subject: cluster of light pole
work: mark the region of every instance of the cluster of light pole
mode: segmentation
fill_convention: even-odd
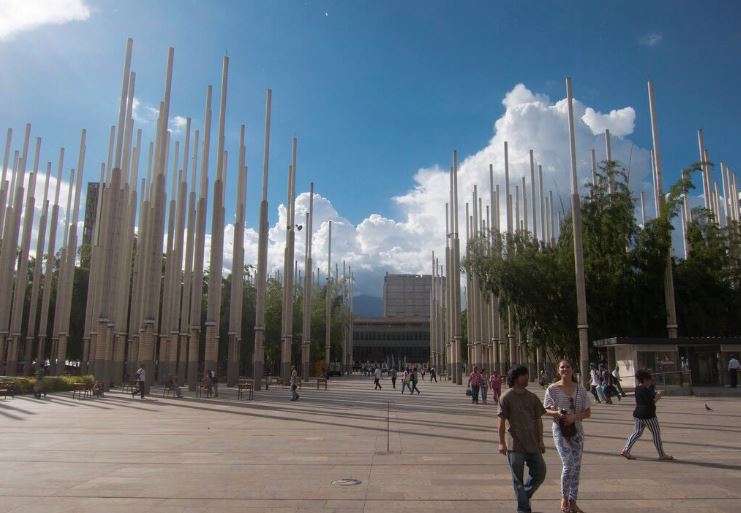
[[[52,163],[47,161],[43,200],[36,244],[36,263],[33,273],[31,289],[32,304],[29,311],[25,341],[22,337],[24,302],[36,203],[35,192],[42,140],[36,137],[33,162],[28,179],[28,190],[24,186],[32,125],[26,124],[21,151],[14,151],[10,182],[7,175],[12,144],[12,129],[7,131],[0,188],[1,211],[0,220],[2,239],[0,246],[0,284],[4,292],[0,296],[0,371],[12,376],[16,374],[19,356],[24,362],[23,372],[29,372],[33,357],[47,350],[47,339],[52,339],[52,352],[65,351],[68,341],[74,268],[77,249],[77,225],[85,150],[86,131],[82,130],[77,168],[70,170],[69,184],[72,188],[67,199],[63,246],[60,253],[54,319],[51,336],[48,329],[49,312],[51,307],[51,293],[56,247],[56,230],[59,213],[59,200],[65,149],[60,150],[54,199],[42,286],[41,269],[45,243],[48,212],[48,194]],[[34,355],[34,346],[38,337],[38,346]]]
[[[431,364],[438,368],[447,369],[448,375],[458,384],[462,383],[461,345],[462,337],[461,317],[460,242],[458,228],[458,155],[454,151],[450,177],[450,201],[446,205],[446,236],[445,265],[440,266],[433,252],[433,268],[431,300]],[[542,352],[529,350],[528,337],[523,336],[515,324],[511,308],[503,316],[499,308],[499,298],[487,290],[482,290],[479,276],[468,273],[464,292],[467,315],[468,343],[466,349],[471,366],[503,372],[510,364],[524,362],[536,369],[542,360]],[[520,230],[531,230],[538,237],[544,245],[554,245],[557,236],[552,190],[545,195],[541,165],[536,168],[532,150],[530,152],[530,201],[525,176],[512,194],[509,177],[509,146],[504,142],[504,179],[505,253],[513,250],[513,233]],[[468,245],[477,239],[486,255],[502,249],[497,241],[503,229],[500,224],[502,184],[495,184],[493,165],[489,167],[489,193],[488,204],[484,203],[484,196],[475,184],[472,192],[471,203],[465,203],[466,228],[464,245]]]
[[[460,242],[458,227],[458,161],[454,151],[450,177],[450,199],[446,206],[446,242],[444,267],[432,254],[432,287],[430,303],[431,325],[430,350],[432,366],[447,369],[448,375],[458,384],[462,383]],[[489,291],[482,289],[477,274],[467,274],[465,284],[468,341],[467,348],[469,365],[502,371],[516,363],[529,365],[531,369],[542,370],[545,360],[559,355],[546,354],[537,343],[533,352],[530,333],[522,333],[515,323],[512,308],[500,313],[499,299]],[[561,213],[555,212],[552,190],[544,188],[542,164],[536,165],[533,149],[529,151],[530,199],[526,176],[511,191],[508,144],[504,141],[504,258],[514,250],[512,237],[517,230],[527,231],[544,246],[555,246],[561,223]],[[566,78],[571,186],[571,202],[577,306],[577,327],[581,370],[589,369],[588,323],[581,221],[581,212],[571,78]],[[470,204],[465,203],[466,246],[476,240],[484,254],[491,255],[501,247],[494,241],[500,237],[500,184],[495,184],[493,165],[489,167],[489,205],[484,205],[478,186],[474,185]],[[739,220],[739,199],[736,175],[722,162],[720,166],[721,183],[711,186],[711,168],[701,129],[698,136],[703,173],[703,192],[706,207],[723,226]],[[661,162],[653,83],[648,82],[648,91],[653,145],[652,162],[654,201],[658,218],[664,199]],[[665,269],[665,299],[667,315],[667,333],[670,338],[677,338],[677,322],[670,254]],[[687,252],[686,225],[692,219],[686,194],[681,219]],[[605,130],[605,161],[613,162],[611,134]],[[596,181],[597,162],[596,151],[591,149],[592,180]],[[646,223],[645,198],[641,192],[640,211],[642,225]],[[615,178],[610,176],[609,193],[616,192]],[[584,371],[583,379],[589,378]]]
[[[142,146],[142,130],[134,130],[135,74],[131,69],[133,42],[130,38],[126,44],[118,120],[110,130],[107,162],[101,163],[99,189],[89,256],[89,273],[81,362],[82,372],[92,372],[107,387],[131,378],[138,365],[146,366],[147,387],[156,378],[161,383],[175,376],[193,388],[204,374],[226,360],[226,383],[235,385],[240,373],[244,279],[244,238],[247,180],[245,126],[241,124],[237,163],[236,198],[227,356],[219,355],[219,339],[228,157],[225,140],[229,58],[223,59],[211,218],[210,271],[208,279],[204,348],[200,348],[210,153],[213,89],[207,86],[202,139],[197,128],[191,137],[191,118],[186,119],[183,148],[168,128],[175,49],[168,50],[163,100],[159,104],[154,143]],[[68,196],[51,332],[48,332],[65,148],[60,149],[54,198],[49,220],[49,191],[52,163],[48,162],[36,244],[36,261],[31,280],[31,306],[24,331],[23,314],[36,201],[34,197],[42,139],[36,138],[32,166],[28,166],[32,126],[26,125],[22,148],[11,155],[13,131],[7,131],[0,188],[0,284],[0,373],[15,376],[19,357],[25,362],[23,373],[30,374],[32,361],[51,362],[51,372],[62,374],[69,357],[68,344],[72,303],[72,296],[78,244],[77,231],[87,135],[82,131],[76,170],[71,168],[69,182],[73,189]],[[257,271],[254,280],[257,298],[252,376],[259,391],[264,367],[265,304],[267,281],[269,148],[272,92],[267,92]],[[295,230],[303,228],[295,224],[297,139],[292,139],[289,167],[280,374],[287,379],[291,371],[295,273]],[[312,182],[305,227],[306,240],[303,324],[300,367],[303,378],[310,377],[313,206],[314,186]],[[342,347],[342,365],[348,369],[352,361],[352,322],[347,324]],[[351,305],[352,271],[343,283],[344,302]],[[146,151],[146,177],[139,180],[140,159]],[[332,279],[330,261],[327,296],[329,302]],[[31,169],[26,190],[24,180],[26,169]],[[168,198],[168,169],[171,185]]]

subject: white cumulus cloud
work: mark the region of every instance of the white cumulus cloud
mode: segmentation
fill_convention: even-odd
[[[620,137],[631,134],[634,130],[635,112],[632,107],[628,107],[616,110],[612,110],[607,114],[603,114],[587,106],[582,119],[592,130],[593,134],[597,135],[604,133],[606,129],[609,129],[612,135]]]
[[[0,4],[0,40],[9,40],[17,34],[25,31],[29,31],[50,24],[59,25],[74,21],[84,21],[90,17],[90,10],[84,0],[3,0]]]
[[[662,33],[651,32],[653,33],[648,33],[642,36],[639,41],[641,45],[649,47],[653,47],[657,45],[662,41],[663,37]]]
[[[184,116],[176,115],[169,120],[169,124],[171,129],[174,133],[178,133],[182,132],[185,128],[187,124],[187,120]]]
[[[430,273],[432,250],[444,264],[445,230],[445,205],[449,200],[449,162],[441,162],[434,166],[418,169],[414,176],[415,187],[392,199],[400,212],[394,219],[373,212],[355,225],[334,208],[331,199],[316,193],[314,199],[313,271],[320,267],[322,279],[326,278],[329,224],[332,220],[332,268],[337,262],[341,274],[343,261],[354,270],[356,281],[356,292],[381,296],[384,273]],[[528,202],[531,206],[529,152],[533,148],[536,162],[543,166],[544,189],[553,191],[556,210],[569,203],[570,185],[570,164],[567,107],[565,100],[552,100],[544,95],[535,93],[519,83],[503,99],[504,111],[494,124],[491,139],[482,143],[481,149],[468,156],[459,155],[459,221],[461,236],[465,234],[465,203],[471,201],[472,186],[477,185],[485,207],[490,204],[489,165],[493,166],[495,183],[501,187],[500,203],[504,205],[504,141],[508,142],[511,191],[526,178]],[[604,127],[616,134],[612,139],[613,159],[620,161],[630,173],[630,184],[637,198],[641,190],[650,191],[649,150],[634,145],[628,137],[633,132],[635,113],[631,107],[619,108],[603,114],[575,99],[577,164],[581,184],[591,176],[591,150],[595,148],[598,162],[605,159]],[[269,231],[268,265],[270,274],[282,270],[287,221],[285,204],[273,205],[272,221]],[[302,192],[296,198],[296,223],[304,227],[296,233],[295,258],[303,272],[305,248],[305,216],[309,203],[309,192]],[[245,264],[256,264],[258,234],[252,225],[245,228]],[[234,224],[225,226],[223,270],[226,275],[232,271]],[[206,239],[205,268],[209,267],[211,239],[209,234]],[[646,194],[648,217],[653,217],[652,194]],[[227,212],[227,221],[233,221],[234,212]],[[257,209],[257,205],[248,204],[246,209]],[[504,226],[504,211],[499,217]],[[62,197],[69,191],[65,186]]]
[[[356,277],[356,292],[381,295],[384,274],[388,272],[405,273],[430,273],[432,250],[443,263],[445,238],[445,205],[448,201],[449,162],[417,170],[414,176],[415,187],[393,199],[401,213],[396,220],[373,212],[355,226],[334,208],[329,198],[316,194],[314,200],[313,268],[320,267],[322,277],[327,276],[328,222],[332,221],[332,263],[351,265]],[[561,202],[568,204],[570,167],[567,107],[565,100],[553,101],[545,95],[535,93],[518,83],[502,100],[506,111],[495,121],[492,137],[480,150],[469,156],[459,156],[460,232],[465,235],[465,202],[471,202],[472,186],[477,185],[485,208],[489,203],[489,164],[493,166],[495,183],[501,186],[501,203],[504,204],[504,141],[508,141],[511,191],[526,177],[528,202],[531,206],[529,150],[534,149],[536,162],[543,166],[545,191],[553,190],[556,209],[560,209]],[[634,130],[635,111],[629,106],[602,114],[576,100],[575,105],[578,169],[582,183],[591,176],[591,150],[595,147],[598,161],[605,160],[604,128],[609,128],[614,135],[612,139],[613,158],[623,163],[630,172],[631,186],[640,191],[649,176],[649,151],[634,145],[627,137]],[[282,271],[287,218],[285,205],[277,206],[278,219],[269,230],[269,272]],[[256,263],[257,234],[251,227],[245,230],[246,263]],[[227,225],[225,235],[224,272],[231,270],[233,225]],[[296,222],[303,225],[308,207],[308,192],[297,196]],[[296,260],[303,269],[305,231],[301,230],[296,237]],[[651,198],[647,197],[649,213],[654,211]],[[499,215],[504,225],[504,211]]]

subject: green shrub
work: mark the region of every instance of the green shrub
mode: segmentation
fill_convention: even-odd
[[[44,391],[47,393],[59,392],[72,390],[72,384],[82,382],[92,386],[95,380],[95,375],[72,376],[64,375],[62,376],[54,376],[44,377]],[[33,388],[36,383],[36,378],[9,378],[5,380],[15,383],[16,391],[17,395],[33,394]]]

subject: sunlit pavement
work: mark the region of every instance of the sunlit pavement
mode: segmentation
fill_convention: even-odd
[[[328,391],[305,384],[298,402],[290,402],[290,391],[283,386],[256,393],[254,401],[236,401],[236,391],[221,386],[220,398],[163,398],[157,389],[145,400],[112,391],[102,399],[73,400],[68,393],[39,400],[26,396],[0,402],[0,512],[205,512],[294,512],[298,511],[401,512],[512,512],[516,510],[510,474],[504,457],[497,453],[494,405],[472,405],[461,387],[445,382],[420,384],[421,395],[403,395],[384,377],[382,391],[374,391],[371,377],[331,379]],[[632,397],[614,405],[596,405],[591,419],[585,423],[587,435],[579,503],[586,512],[739,512],[741,503],[741,399],[665,397],[658,405],[666,451],[678,459],[674,462],[658,462],[648,431],[632,451],[639,459],[631,462],[617,456],[632,428]],[[550,421],[546,421],[548,477],[533,501],[533,512],[558,512],[560,464],[550,436]],[[542,388],[530,385],[541,396]],[[360,483],[336,481],[349,478]]]

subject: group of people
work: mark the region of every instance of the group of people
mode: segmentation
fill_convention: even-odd
[[[558,366],[559,379],[547,388],[543,400],[527,389],[529,380],[528,369],[523,366],[514,367],[507,374],[509,389],[502,396],[499,402],[499,452],[507,457],[512,475],[518,513],[531,513],[530,499],[546,477],[546,464],[542,455],[545,451],[543,417],[552,417],[552,435],[562,463],[561,482],[561,512],[566,513],[576,513],[583,512],[577,503],[583,450],[585,440],[583,422],[591,416],[590,392],[576,381],[572,364],[569,360],[561,360]],[[647,426],[651,433],[660,460],[673,460],[663,449],[658,421],[656,417],[656,403],[662,396],[655,391],[650,371],[641,370],[636,373],[637,386],[635,391],[636,405],[634,412],[635,428],[620,454],[627,459],[634,459],[630,451]]]
[[[393,388],[396,389],[397,379],[401,378],[401,393],[403,394],[407,388],[412,396],[415,390],[419,396],[421,393],[418,387],[418,384],[420,380],[420,372],[417,367],[411,368],[407,367],[400,372],[397,372],[396,368],[392,368],[389,372]],[[374,390],[382,389],[381,380],[381,371],[380,367],[376,367],[374,371]],[[425,376],[422,373],[422,378]]]
[[[140,364],[135,374],[136,387],[131,391],[132,398],[139,394],[141,399],[145,399],[146,387],[146,370],[144,364]],[[172,375],[165,381],[165,388],[173,391],[175,397],[181,399],[185,397],[178,376]],[[202,382],[208,386],[215,397],[218,397],[218,380],[215,370],[207,370]]]
[[[472,403],[479,404],[479,393],[483,404],[487,404],[488,390],[491,389],[492,395],[492,399],[497,403],[501,395],[501,387],[502,381],[500,373],[496,370],[490,374],[485,367],[481,372],[476,365],[468,378],[468,387],[466,393],[471,396]]]
[[[606,362],[600,362],[599,365],[592,363],[590,365],[590,390],[596,402],[600,403],[604,402],[608,404],[612,404],[612,397],[616,397],[620,400],[626,396],[622,388],[618,367],[611,371],[607,367]]]

